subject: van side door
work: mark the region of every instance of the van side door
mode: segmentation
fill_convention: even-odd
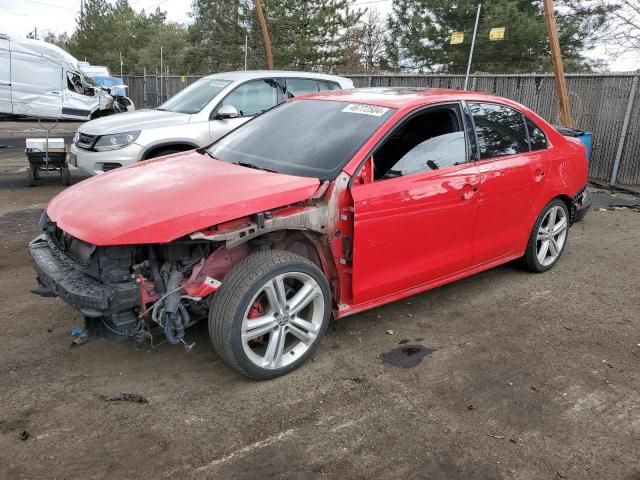
[[[8,39],[0,38],[0,112],[9,114],[13,113],[13,110],[11,96],[11,78],[10,57],[11,59],[10,50],[10,43]]]
[[[50,118],[60,118],[62,107],[62,65],[32,54],[18,50],[11,50],[11,79],[13,114]]]

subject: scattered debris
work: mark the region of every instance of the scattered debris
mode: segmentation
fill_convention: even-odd
[[[398,347],[386,353],[381,354],[383,363],[403,368],[413,368],[422,362],[423,358],[432,354],[436,349],[430,349],[421,345],[406,345],[404,346]]]
[[[20,438],[22,441],[26,441],[29,437],[29,432],[28,432],[25,430],[20,433]]]
[[[146,398],[138,394],[120,393],[121,394],[105,395],[98,395],[98,398],[102,400],[102,401],[113,402],[123,401],[143,404],[147,404],[150,402]]]
[[[507,382],[508,387],[509,386],[513,386],[514,384],[511,382]]]
[[[475,409],[474,405],[471,404],[467,406],[467,409],[470,410],[475,410]]]
[[[504,439],[504,436],[502,435],[488,434],[489,437],[497,439]]]
[[[424,338],[420,337],[418,338],[416,338],[415,341],[417,342],[421,342],[425,340]],[[640,344],[639,345],[640,347]]]
[[[563,324],[561,324],[562,327],[570,331],[574,330],[573,329],[573,328]]]
[[[75,327],[72,331],[70,335],[73,339],[72,346],[77,345],[82,345],[88,341],[89,337],[87,330],[83,327]]]
[[[413,314],[409,313],[408,312],[407,317],[413,317]]]
[[[408,339],[402,339],[398,342],[401,346],[403,344],[409,343],[410,340]]]
[[[556,471],[556,476],[557,474],[558,478],[562,479],[567,478],[566,476],[559,471]]]
[[[390,335],[394,335],[395,333],[395,331],[393,330],[386,330],[386,333]]]
[[[538,392],[540,391],[537,387],[533,386],[531,386],[531,390],[536,391],[534,392]]]

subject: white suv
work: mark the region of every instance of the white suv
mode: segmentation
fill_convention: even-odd
[[[308,93],[329,90],[353,88],[351,79],[330,75],[301,72],[275,71],[242,71],[216,74],[204,77],[169,99],[157,109],[147,109],[100,118],[84,123],[76,132],[70,152],[70,163],[94,175],[139,161],[205,146],[244,123],[254,116],[290,98]]]

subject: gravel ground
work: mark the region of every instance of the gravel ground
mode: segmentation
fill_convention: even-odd
[[[25,245],[37,233],[37,220],[46,201],[62,188],[56,178],[46,179],[38,188],[25,188],[23,174],[11,169],[23,159],[0,152],[0,326],[4,339],[0,354],[0,478],[52,478],[77,479],[108,478],[244,478],[489,479],[640,479],[640,331],[638,279],[640,275],[640,212],[632,209],[595,210],[571,230],[568,247],[556,268],[543,275],[530,274],[510,264],[420,295],[339,321],[329,331],[312,361],[288,376],[268,382],[253,382],[228,369],[211,350],[205,326],[188,333],[197,346],[189,353],[166,344],[153,349],[97,341],[71,348],[70,329],[83,323],[78,313],[60,301],[36,297],[28,292],[36,284]],[[383,362],[383,354],[401,346],[412,346],[424,358],[414,368],[399,368]]]

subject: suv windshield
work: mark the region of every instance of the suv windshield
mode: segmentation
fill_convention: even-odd
[[[341,169],[369,137],[390,117],[394,110],[390,108],[337,101],[315,100],[293,100],[270,110],[225,136],[207,150],[210,155],[219,160],[292,175],[318,178],[324,180],[335,178]]]
[[[217,95],[232,82],[225,80],[205,78],[196,82],[169,99],[157,109],[179,113],[194,114],[199,112]]]

